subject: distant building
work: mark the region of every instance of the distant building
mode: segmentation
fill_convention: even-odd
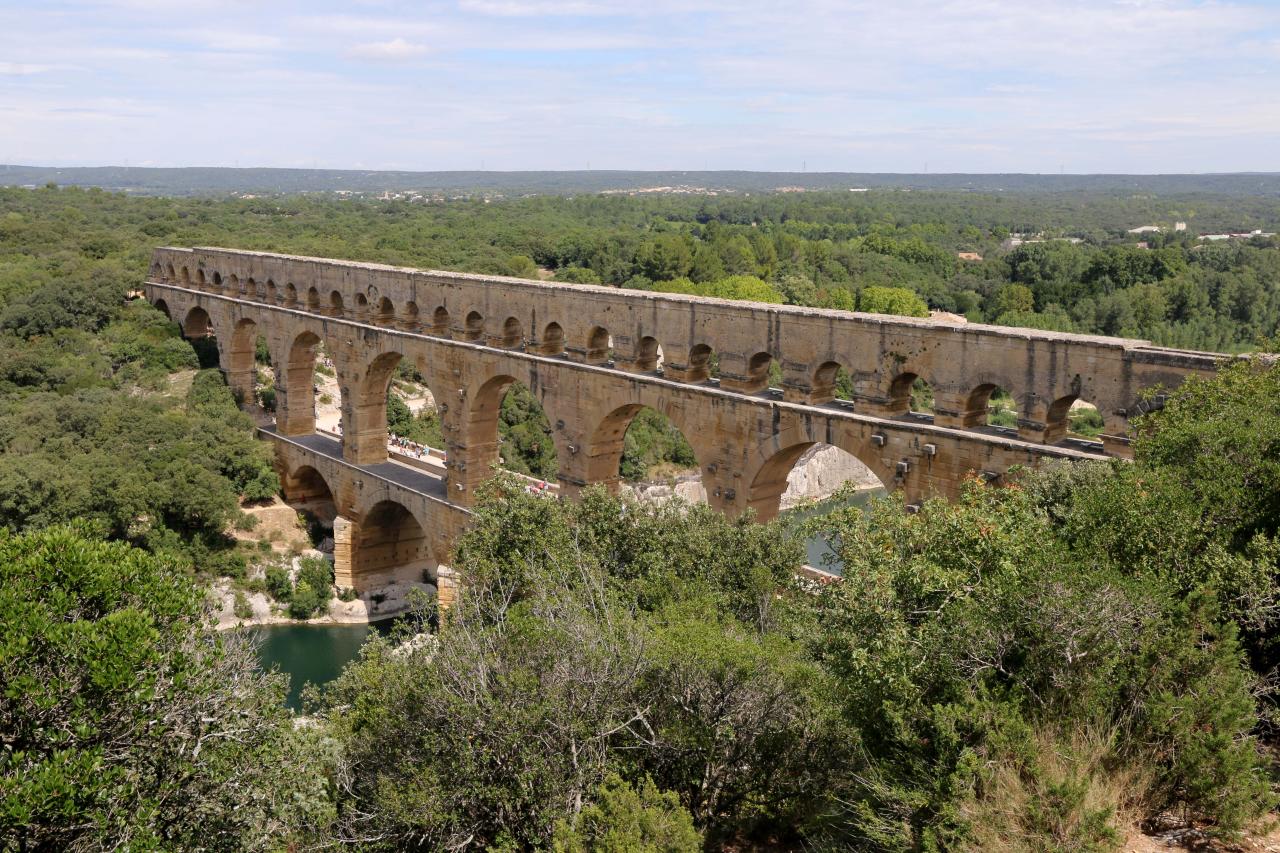
[[[1177,232],[1185,232],[1187,228],[1187,224],[1183,221],[1175,222],[1174,231]]]
[[[983,257],[979,253],[973,252],[957,252],[957,258],[961,260],[968,261],[979,262],[983,261]]]
[[[1134,228],[1128,230],[1127,233],[1132,234],[1159,233],[1162,231],[1162,227],[1155,225],[1147,225]]]

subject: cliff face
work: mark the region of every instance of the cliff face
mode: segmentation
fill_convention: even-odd
[[[815,445],[801,457],[788,477],[788,486],[781,499],[781,509],[788,509],[805,500],[824,498],[851,480],[860,488],[879,488],[883,485],[868,468],[851,455],[830,445]],[[706,502],[706,494],[698,472],[688,472],[668,481],[631,483],[623,484],[623,491],[641,501],[659,503],[678,497],[690,503]]]

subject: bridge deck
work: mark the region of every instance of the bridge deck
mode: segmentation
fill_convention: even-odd
[[[258,432],[276,441],[292,444],[329,459],[335,464],[370,475],[380,480],[434,500],[447,503],[447,492],[444,477],[393,460],[379,464],[359,465],[343,459],[341,440],[319,433],[288,437],[279,435],[273,427],[261,427]]]

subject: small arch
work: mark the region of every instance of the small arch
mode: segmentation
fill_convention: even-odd
[[[223,278],[219,271],[214,271],[212,278],[213,287],[220,290],[223,286]]]
[[[408,301],[405,305],[404,314],[402,322],[403,329],[407,331],[416,332],[421,330],[421,325],[418,304],[414,301]]]
[[[436,568],[432,557],[429,538],[423,525],[411,511],[397,501],[387,499],[378,502],[366,512],[360,520],[352,552],[352,583],[358,590],[397,581],[404,582],[422,581],[425,572],[430,573]]]
[[[288,307],[295,307],[297,304],[297,290],[295,286],[292,282],[288,282],[284,289],[284,305]]]
[[[447,309],[443,306],[439,306],[433,311],[432,320],[431,334],[440,337],[451,337],[450,324],[450,315]]]
[[[202,269],[197,268],[196,273],[196,284],[199,289],[206,289],[207,284],[205,274]],[[184,269],[184,280],[190,281],[189,275],[185,266]]]
[[[176,280],[175,269],[173,263],[168,263],[166,269],[166,274],[165,276],[166,280],[171,282]]]
[[[914,415],[920,418],[931,417],[933,409],[933,387],[919,375],[913,372],[903,372],[895,377],[890,385],[885,407],[889,416],[903,416]]]
[[[188,286],[191,284],[191,277],[189,268],[185,265],[181,268],[180,275],[180,280],[183,285]],[[202,285],[203,283],[203,277],[202,273],[198,282]]]
[[[541,354],[552,356],[562,354],[565,350],[565,339],[563,329],[557,322],[551,322],[545,327],[538,350]]]
[[[641,404],[626,404],[615,409],[604,417],[593,430],[587,450],[587,480],[593,484],[604,484],[610,491],[617,491],[621,480],[636,482],[653,479],[674,480],[678,488],[696,502],[705,502],[706,497],[697,456],[683,431],[666,416],[656,410]],[[698,486],[682,485],[697,480]]]
[[[1084,400],[1078,394],[1070,394],[1055,400],[1048,408],[1046,416],[1045,443],[1055,443],[1065,438],[1096,442],[1100,440],[1100,436],[1105,430],[1105,420],[1102,414],[1094,404]]]
[[[265,286],[265,298],[268,303],[274,305],[278,304],[278,290],[276,285],[272,279],[268,279]]]
[[[757,393],[767,390],[774,381],[774,376],[776,361],[771,353],[761,351],[753,355],[747,362],[747,374],[740,390],[746,393]],[[780,374],[776,379],[780,381]]]
[[[483,340],[484,328],[484,318],[479,312],[473,310],[467,314],[465,321],[464,336],[463,340],[472,341],[478,341]]]
[[[362,293],[357,292],[354,299],[354,313],[356,318],[362,319],[367,317],[369,312],[368,298]]]
[[[344,317],[344,303],[343,298],[340,292],[335,290],[331,292],[329,299],[329,312],[332,317]]]
[[[588,334],[584,356],[584,361],[589,364],[601,364],[610,361],[612,357],[612,339],[607,328],[600,326],[594,326]]]
[[[965,407],[967,424],[1009,428],[1016,428],[1018,415],[1016,403],[1007,390],[993,383],[983,383],[974,388],[969,394]]]
[[[801,441],[778,450],[761,465],[752,480],[748,493],[748,506],[755,510],[757,521],[764,522],[772,520],[780,511],[807,500],[823,500],[851,481],[858,483],[860,489],[867,489],[881,495],[886,489],[886,484],[870,465],[844,447],[815,441]]]
[[[201,306],[195,306],[190,309],[184,319],[182,326],[183,336],[188,339],[192,339],[208,337],[214,335],[210,315]]]
[[[149,278],[155,280],[163,282],[165,277],[162,265],[156,260],[151,266],[148,275]]]
[[[639,372],[656,372],[660,370],[662,359],[661,347],[656,338],[652,336],[643,336],[638,343],[635,362],[635,369]]]
[[[685,382],[703,382],[709,380],[717,372],[717,362],[714,352],[708,344],[696,344],[690,351],[687,368],[685,372]]]
[[[245,280],[243,290],[243,295],[260,300],[262,299],[262,294],[259,285],[252,276]]]
[[[395,324],[395,311],[393,303],[389,298],[384,296],[379,301],[375,320],[380,324],[391,326]]]
[[[852,400],[852,384],[850,375],[841,363],[833,360],[822,363],[815,371],[811,380],[810,403],[816,405],[826,403],[835,400]]]
[[[306,306],[308,311],[318,313],[321,311],[320,295],[317,289],[313,286],[308,289],[306,296]]]
[[[517,317],[511,316],[504,321],[502,335],[499,341],[499,345],[504,348],[515,349],[523,347],[524,341],[522,325]]]
[[[239,297],[242,292],[241,282],[236,274],[232,274],[224,281],[225,287],[225,295],[235,297]]]

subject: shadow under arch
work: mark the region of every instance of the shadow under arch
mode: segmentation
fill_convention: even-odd
[[[284,405],[278,406],[277,423],[285,435],[298,435],[314,432],[316,420],[315,373],[316,360],[322,341],[317,334],[309,330],[304,330],[295,336],[284,356],[283,364],[276,364],[276,382],[279,389],[283,391]]]
[[[592,432],[587,447],[587,483],[602,484],[611,492],[616,492],[622,480],[638,480],[657,459],[635,458],[627,465],[623,455],[627,452],[627,433],[638,420],[649,430],[667,430],[666,442],[658,454],[681,469],[696,469],[698,482],[702,482],[701,468],[696,451],[688,440],[685,432],[672,418],[644,404],[628,403],[614,409],[603,417]],[[700,499],[706,501],[705,488]]]
[[[365,463],[370,460],[385,461],[389,436],[387,425],[387,397],[393,376],[404,356],[399,351],[385,351],[376,356],[369,364],[352,390],[342,386],[339,393],[352,395],[349,407],[344,399],[342,408],[344,413],[350,411],[350,423],[343,423],[343,442],[354,441],[358,443],[359,454]]]
[[[421,581],[428,575],[433,576],[437,565],[431,551],[429,536],[423,522],[401,503],[389,498],[377,502],[362,514],[352,546],[352,570],[351,585],[360,590],[396,581],[403,582]]]
[[[333,492],[324,476],[314,467],[304,464],[287,473],[280,481],[285,501],[289,506],[314,516],[323,527],[332,528],[336,510],[336,505]]]
[[[565,351],[565,338],[563,329],[559,323],[551,322],[545,328],[538,349],[539,354],[551,356],[558,355]]]
[[[218,341],[211,317],[205,309],[199,306],[195,306],[189,309],[180,326],[183,338],[189,342],[196,354],[199,368],[204,369],[220,368],[222,360]]]
[[[846,366],[835,359],[822,362],[815,370],[811,378],[810,395],[810,404],[817,405],[839,399],[847,400],[852,399],[852,387],[850,375]]]
[[[783,497],[788,490],[792,473],[800,462],[811,452],[832,454],[831,450],[838,451],[838,461],[856,464],[837,472],[833,482],[811,489],[809,493],[798,497],[820,500],[832,494],[847,482],[855,478],[867,480],[874,478],[886,492],[891,489],[892,479],[886,480],[887,472],[880,470],[879,460],[864,457],[844,446],[810,439],[791,442],[769,456],[757,469],[749,487],[747,498],[748,508],[753,509],[759,522],[768,522],[779,514]]]
[[[152,304],[154,308],[158,310],[164,314],[166,318],[172,321],[172,318],[170,310],[165,300],[161,298],[157,298]]]

